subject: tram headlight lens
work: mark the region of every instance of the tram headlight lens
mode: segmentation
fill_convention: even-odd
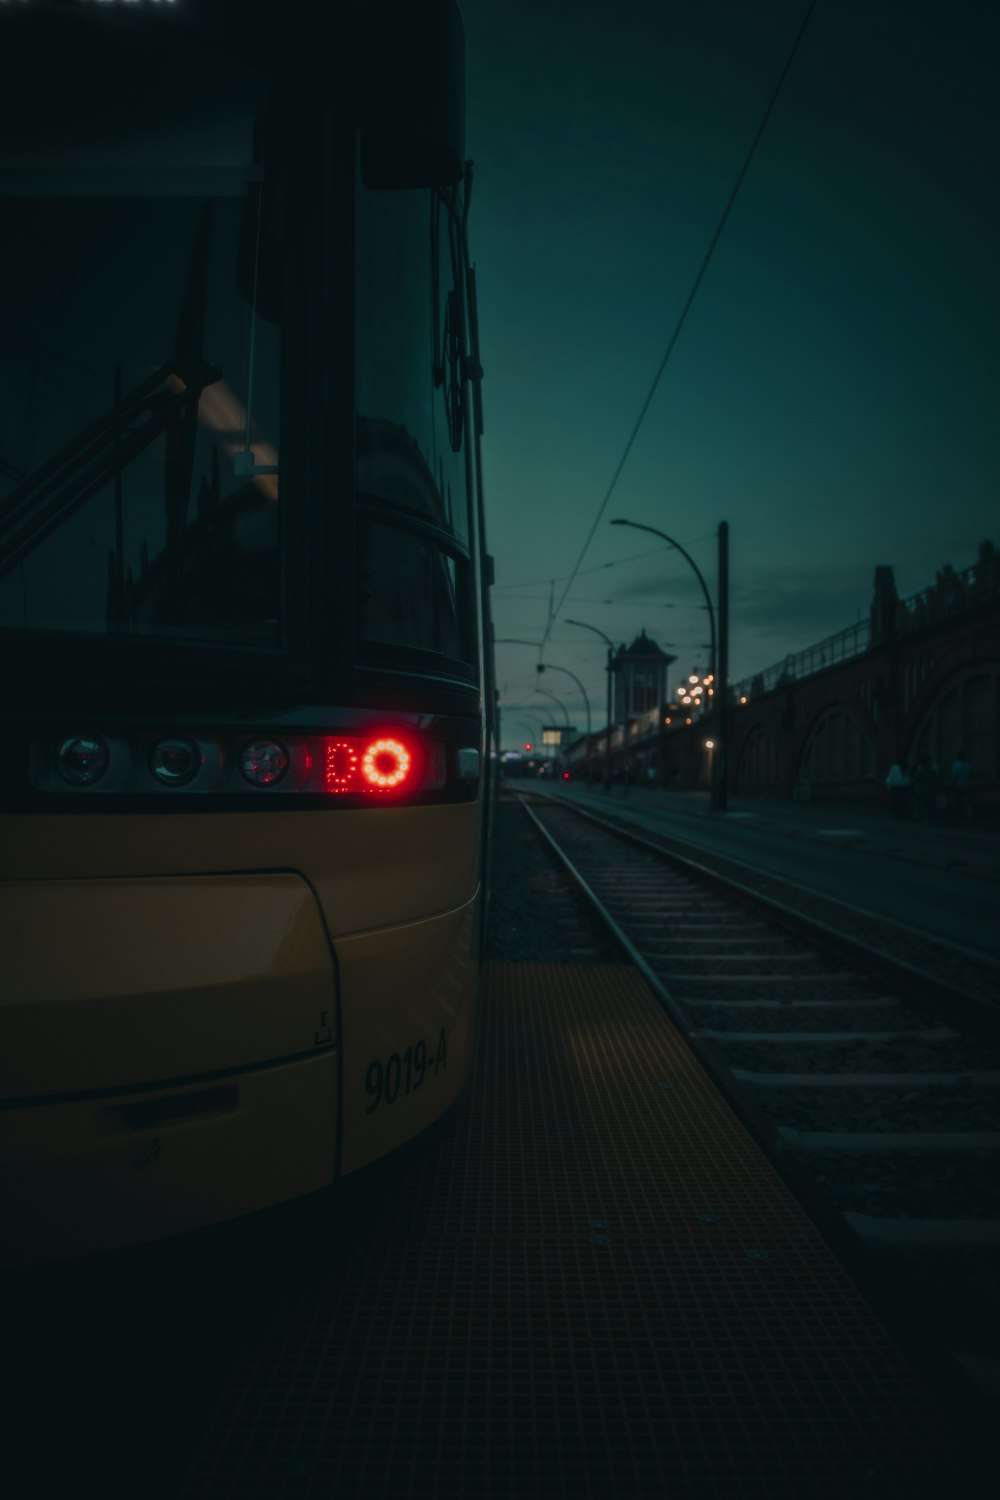
[[[184,785],[196,776],[201,766],[201,754],[196,744],[186,737],[175,736],[161,739],[154,744],[149,754],[149,764],[152,775],[162,784],[168,786]]]
[[[400,786],[408,777],[412,762],[410,752],[400,741],[389,738],[382,738],[371,742],[365,747],[362,757],[361,770],[364,781],[373,788],[387,790]]]
[[[56,765],[62,778],[73,786],[87,786],[96,783],[106,770],[109,762],[109,751],[103,740],[96,736],[73,736],[61,742],[56,755]]]
[[[280,781],[287,771],[289,760],[288,753],[277,740],[259,739],[245,745],[240,753],[239,763],[241,774],[252,785],[264,787],[272,785]]]

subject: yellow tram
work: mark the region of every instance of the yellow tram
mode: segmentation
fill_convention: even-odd
[[[286,6],[222,0],[94,5],[36,2],[1,7],[0,186],[6,221],[0,252],[0,626],[4,642],[0,1035],[0,1190],[3,1261],[21,1264],[123,1246],[223,1220],[323,1188],[415,1137],[456,1100],[470,1072],[484,909],[492,690],[479,454],[481,424],[474,282],[465,236],[471,177],[464,159],[461,21],[451,0],[332,7],[328,33]]]

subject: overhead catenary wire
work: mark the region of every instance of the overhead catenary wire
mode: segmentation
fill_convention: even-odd
[[[663,547],[646,550],[637,554],[631,554],[625,558],[613,560],[581,571],[577,576],[585,576],[651,556],[668,549]],[[493,592],[526,587],[548,587],[575,575],[566,574],[542,579],[524,580],[510,584],[493,584]]]
[[[491,591],[494,596],[499,592],[518,588],[537,587],[547,587],[574,576],[588,576],[594,573],[626,565],[631,562],[650,557],[671,549],[667,547],[661,546],[599,564],[587,569],[580,570],[574,575],[568,574],[531,580],[522,580],[516,583],[494,584]],[[709,532],[694,538],[685,538],[685,542],[690,545],[700,541],[711,539],[715,532]]]
[[[591,598],[576,596],[574,603],[587,604],[594,604],[603,606],[637,608],[635,607],[667,608],[671,609],[681,607],[676,602],[659,599],[632,598],[628,597],[621,599]],[[494,604],[500,604],[512,601],[544,602],[545,596],[536,594],[515,594],[511,593]],[[703,604],[691,604],[692,608],[706,608]]]
[[[574,568],[567,581],[557,605],[550,609],[542,641],[543,649],[550,636],[552,628],[563,606],[616,486],[696,296],[734,204],[797,52],[817,1],[811,0],[794,40],[712,237],[637,418],[587,536]]]

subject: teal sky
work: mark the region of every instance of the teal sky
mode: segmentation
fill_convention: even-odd
[[[679,659],[670,679],[705,661],[706,622],[691,569],[652,537],[606,524],[618,515],[665,530],[693,554],[715,595],[716,525],[725,518],[731,529],[731,679],[739,679],[852,623],[868,610],[875,564],[892,564],[902,596],[927,586],[944,563],[969,566],[984,535],[997,539],[1000,205],[995,160],[998,12],[972,0],[933,6],[923,0],[820,0],[632,452],[552,630],[544,660],[571,669],[587,686],[597,723],[604,700],[603,645],[563,621],[583,619],[622,642],[645,630]],[[548,626],[550,586],[561,600],[806,10],[808,0],[760,0],[566,5],[558,0],[461,0],[468,44],[468,153],[477,165],[471,232],[478,272],[486,418],[484,458],[497,636],[540,641]],[[507,705],[530,703],[538,681],[565,701],[574,723],[584,728],[581,697],[568,677],[536,676],[537,650],[501,644],[498,675]],[[505,744],[525,735],[512,707]],[[538,697],[539,717],[561,719],[555,704]]]

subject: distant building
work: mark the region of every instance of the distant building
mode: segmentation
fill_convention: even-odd
[[[622,725],[647,714],[667,701],[667,671],[677,658],[664,652],[643,630],[628,648],[621,646],[612,661],[614,717],[616,724]]]
[[[1000,806],[1000,554],[991,542],[982,542],[976,564],[959,573],[948,565],[938,572],[935,583],[907,600],[899,600],[891,566],[876,567],[870,617],[730,689],[729,776],[734,791],[828,798],[858,797],[885,800],[885,776],[894,760],[911,767],[925,751],[945,773],[963,748],[972,766],[976,799],[982,809]]]
[[[894,760],[910,767],[925,752],[946,772],[962,748],[971,764],[974,798],[979,810],[1000,810],[1000,549],[984,540],[975,564],[961,572],[943,566],[932,585],[906,600],[899,600],[891,566],[876,567],[870,616],[728,688],[726,780],[735,793],[883,801],[885,776]],[[610,741],[615,775],[640,784],[654,781],[682,788],[707,787],[711,749],[703,717],[668,699],[666,673],[673,660],[643,633],[614,657],[614,724]],[[608,747],[604,730],[569,747],[566,760],[577,769],[602,764]]]

